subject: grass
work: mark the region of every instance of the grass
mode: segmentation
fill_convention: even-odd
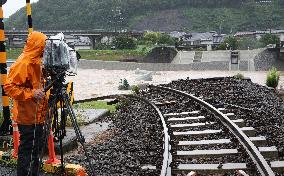
[[[87,102],[75,104],[73,105],[74,109],[77,109],[79,111],[76,117],[78,125],[81,126],[86,125],[86,120],[85,122],[86,117],[80,112],[84,112],[84,109],[106,109],[110,111],[111,113],[115,111],[116,109],[116,105],[107,105],[107,102],[103,101],[90,101],[92,102]],[[70,127],[72,126],[72,123],[70,117],[68,116],[66,123],[67,126]]]
[[[93,60],[112,61],[117,61],[128,58],[133,58],[142,57],[146,56],[149,51],[150,51],[150,47],[140,45],[140,46],[136,47],[138,48],[134,50],[79,50],[79,52],[81,56],[82,59]]]
[[[118,61],[126,58],[135,57],[140,57],[144,55],[142,54],[136,50],[79,50],[80,56],[81,54],[82,59],[95,60],[112,61]]]
[[[81,54],[82,59],[93,60],[112,61],[117,61],[128,58],[137,58],[146,56],[151,50],[153,48],[145,45],[140,45],[134,50],[79,50],[80,56]],[[20,48],[16,48],[18,49],[12,49],[8,51],[7,52],[7,59],[9,59],[16,60],[22,52],[22,49]]]
[[[148,51],[148,50],[147,46],[143,51],[143,47],[138,47],[137,49],[133,50],[79,50],[80,56],[81,54],[82,59],[94,60],[113,61],[118,61],[127,58],[133,58],[142,57],[146,55],[146,53],[144,52]],[[7,52],[7,59],[15,60],[19,57],[22,52],[22,49],[20,48],[16,48],[18,49],[12,49],[8,51]]]
[[[86,124],[85,120],[86,116],[85,118],[82,114],[77,114],[76,119],[78,125],[80,126],[84,126]],[[68,116],[66,122],[66,126],[68,127],[72,127],[72,122],[70,118],[70,116]]]
[[[116,109],[116,105],[107,105],[107,102],[103,101],[90,101],[92,102],[87,102],[75,104],[74,107],[76,109],[108,109],[111,113],[115,111]]]

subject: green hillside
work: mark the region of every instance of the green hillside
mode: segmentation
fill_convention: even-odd
[[[79,1],[75,0],[40,0],[32,6],[32,12],[34,28],[44,30],[54,29],[58,30],[89,29],[119,30],[124,29],[165,31],[181,30],[186,31],[217,31],[221,30],[227,33],[246,30],[260,30],[270,28],[284,28],[284,3],[280,0],[274,0],[270,3],[257,3],[253,0],[160,0],[83,0]],[[23,8],[11,16],[5,23],[6,29],[27,29],[25,8]]]

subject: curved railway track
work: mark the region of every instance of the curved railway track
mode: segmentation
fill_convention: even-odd
[[[163,165],[161,169],[161,176],[172,175],[186,175],[193,171],[200,175],[219,174],[232,174],[239,173],[243,171],[250,175],[257,175],[266,176],[281,175],[274,173],[283,170],[284,165],[282,161],[267,162],[267,160],[272,158],[277,159],[277,149],[273,146],[265,146],[265,138],[261,136],[255,136],[255,130],[251,127],[245,127],[244,119],[235,119],[233,113],[229,113],[227,109],[221,108],[216,108],[199,98],[181,91],[169,88],[156,86],[151,86],[141,93],[140,99],[149,104],[156,110],[162,120],[164,131],[164,158]]]
[[[214,102],[210,96],[197,97],[182,91],[160,86],[152,86],[140,92],[138,96],[130,95],[126,95],[112,96],[121,99],[130,99],[125,109],[120,112],[120,116],[122,120],[116,118],[119,125],[123,125],[123,134],[104,146],[99,146],[96,148],[89,148],[94,157],[94,167],[99,171],[98,175],[109,175],[105,172],[114,174],[117,168],[121,170],[128,163],[131,172],[120,172],[135,175],[129,173],[141,173],[137,175],[186,176],[196,173],[200,176],[209,175],[237,175],[270,176],[282,176],[284,172],[284,164],[276,147],[272,145],[252,127],[249,125],[253,119],[251,118],[246,119],[240,117],[244,117],[249,113],[254,110],[249,107],[243,107],[225,102],[221,104],[215,103],[213,106],[207,102]],[[158,145],[150,150],[162,149],[152,158],[143,163],[143,170],[154,170],[150,171],[140,172],[142,165],[140,165],[138,159],[145,155],[149,150],[151,145]],[[127,142],[128,138],[137,139],[137,144],[133,141],[129,140],[131,145],[132,152],[141,153],[137,158],[129,154],[124,158],[123,163],[121,158],[127,153],[129,144]],[[148,142],[146,149],[137,150],[141,148],[141,141]],[[78,161],[83,163],[81,157],[73,157],[74,161]],[[128,123],[136,127],[129,130],[125,123]],[[113,166],[117,167],[112,172],[108,172],[109,166]],[[127,137],[129,131],[133,132],[134,137]],[[144,132],[148,135],[145,139],[141,140]],[[132,158],[136,163],[130,163],[128,158]],[[153,134],[156,141],[149,141]],[[151,124],[158,122],[150,128],[147,130]],[[163,147],[158,144],[162,144],[162,137],[164,142]],[[157,157],[163,155],[163,160]],[[109,162],[111,164],[106,166],[105,162]],[[243,114],[236,117],[236,113]],[[139,121],[137,125],[132,121]],[[160,132],[153,133],[153,129]],[[144,159],[148,157],[152,157],[152,155],[148,155]],[[116,163],[114,159],[120,159]],[[126,144],[120,145],[121,141]],[[163,130],[163,137],[161,134],[162,128]],[[125,149],[120,152],[120,148]],[[118,155],[112,156],[113,153]],[[145,117],[142,117],[144,112]]]

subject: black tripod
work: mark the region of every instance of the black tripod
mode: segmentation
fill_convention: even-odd
[[[94,176],[94,171],[91,163],[89,154],[87,153],[85,145],[84,146],[85,141],[84,137],[81,132],[79,126],[77,122],[76,116],[70,102],[70,96],[67,91],[65,81],[66,72],[64,71],[58,74],[51,74],[50,76],[51,80],[49,84],[45,89],[45,93],[50,89],[50,94],[48,102],[48,109],[47,111],[44,135],[44,140],[46,144],[47,138],[50,133],[50,129],[54,130],[54,135],[59,141],[60,146],[61,162],[61,174],[59,175],[64,175],[65,171],[64,167],[63,150],[62,141],[66,133],[66,122],[68,114],[71,121],[78,141],[82,146],[86,157],[90,167],[91,175]],[[58,111],[58,104],[60,108],[60,111]]]

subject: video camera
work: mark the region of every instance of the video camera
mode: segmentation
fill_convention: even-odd
[[[43,56],[43,61],[44,69],[48,72],[46,73],[54,74],[65,73],[69,76],[75,75],[77,73],[78,61],[80,57],[76,51],[67,45],[64,41],[64,34],[62,33],[57,34],[57,35],[49,37],[46,41],[46,43]]]

